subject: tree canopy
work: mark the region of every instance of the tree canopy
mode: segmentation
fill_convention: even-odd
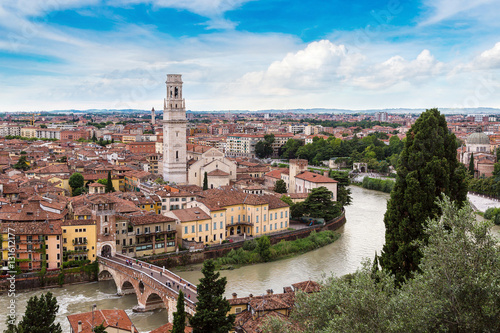
[[[320,333],[339,332],[359,333],[370,332],[392,333],[401,332],[455,332],[459,333],[478,332],[500,332],[500,271],[497,266],[500,261],[500,248],[490,230],[491,224],[486,221],[478,221],[468,203],[461,208],[446,196],[436,203],[443,215],[428,221],[424,229],[428,242],[421,241],[422,258],[420,264],[420,270],[416,272],[414,278],[403,282],[399,289],[396,285],[395,276],[384,270],[374,269],[370,260],[364,263],[363,268],[352,274],[341,277],[330,277],[319,292],[310,294],[298,293],[294,309],[289,319],[270,319],[263,327],[263,332],[282,333],[291,333],[314,332]]]
[[[31,297],[28,301],[24,316],[17,326],[9,325],[7,333],[63,333],[59,323],[54,323],[58,309],[57,299],[53,296],[51,292],[45,294],[42,294],[39,298],[36,296]]]
[[[397,177],[387,208],[384,218],[386,229],[386,240],[380,260],[382,266],[394,274],[399,284],[406,278],[411,278],[413,272],[417,269],[422,255],[415,241],[426,240],[424,230],[427,219],[437,217],[440,213],[440,209],[436,202],[443,192],[452,199],[461,203],[465,201],[467,191],[466,170],[458,161],[456,157],[457,142],[454,134],[449,132],[445,118],[437,109],[430,109],[422,114],[408,132],[405,145],[400,155],[397,171]]]
[[[178,296],[176,308],[176,312],[174,313],[173,326],[171,333],[185,333],[186,319],[185,307],[184,302],[184,294],[181,289]]]
[[[220,273],[215,271],[215,264],[213,260],[209,259],[204,262],[202,270],[203,275],[197,287],[198,293],[198,301],[196,307],[196,312],[194,316],[190,318],[189,322],[193,328],[193,333],[204,333],[208,332],[215,333],[226,333],[232,329],[236,315],[227,315],[230,309],[230,304],[223,296],[227,282],[225,277],[220,278]]]
[[[281,194],[284,193],[288,192],[287,191],[286,183],[281,179],[277,180],[274,187],[274,191]]]
[[[275,137],[274,139],[274,134],[267,134],[264,136],[264,140],[259,141],[255,146],[255,152],[258,158],[264,158],[272,156],[273,152],[273,149],[272,144],[274,143]]]

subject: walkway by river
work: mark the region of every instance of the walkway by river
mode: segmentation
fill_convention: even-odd
[[[236,292],[241,296],[245,296],[251,293],[255,295],[261,294],[270,288],[278,292],[285,286],[309,279],[320,281],[325,277],[332,274],[338,276],[353,272],[360,267],[363,258],[373,258],[375,251],[380,251],[384,242],[385,231],[383,221],[388,194],[364,189],[360,187],[351,187],[353,198],[353,204],[346,209],[347,223],[338,230],[341,234],[341,238],[332,244],[311,252],[291,258],[274,262],[243,267],[232,271],[222,271],[222,275],[227,277],[226,297],[231,297],[231,293]],[[111,280],[101,282],[67,286],[50,290],[57,298],[60,308],[57,319],[62,325],[63,332],[69,332],[69,326],[66,316],[70,314],[90,311],[93,304],[102,309],[125,309],[128,314],[140,332],[147,332],[160,326],[167,321],[167,310],[157,310],[151,313],[133,313],[132,309],[137,303],[136,296],[132,294],[120,297],[116,295],[116,288]],[[23,314],[27,301],[32,295],[39,295],[44,291],[35,291],[19,293],[16,298],[17,313]],[[176,272],[180,277],[196,284],[201,276],[200,270],[190,272]],[[4,319],[8,309],[4,306],[0,308],[0,317]],[[5,320],[0,320],[0,333],[5,327]],[[1,300],[4,305],[6,296],[2,295]]]

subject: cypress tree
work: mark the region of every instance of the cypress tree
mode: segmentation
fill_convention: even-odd
[[[111,173],[112,172],[108,171],[108,175],[107,180],[105,191],[107,193],[112,192],[116,191],[115,190],[112,183]]]
[[[57,299],[51,295],[53,294],[49,292],[46,294],[42,294],[39,298],[36,296],[31,297],[28,302],[24,316],[16,329],[21,332],[40,333],[63,333],[59,323],[54,323],[59,306],[57,304]]]
[[[208,175],[206,171],[204,174],[203,186],[203,190],[207,190],[208,188]]]
[[[202,270],[203,275],[197,287],[198,293],[198,301],[196,307],[196,312],[194,316],[190,318],[190,323],[193,328],[193,333],[226,333],[232,329],[235,318],[235,314],[228,315],[230,308],[230,304],[223,296],[226,284],[226,277],[219,278],[220,272],[215,273],[215,265],[214,260],[210,259],[205,261]]]
[[[398,163],[396,182],[390,198],[384,218],[386,230],[385,238],[386,242],[379,260],[382,267],[394,274],[399,284],[406,279],[411,277],[418,267],[422,255],[415,241],[421,240],[426,241],[424,229],[427,219],[434,218],[440,214],[440,209],[436,201],[443,193],[461,205],[465,201],[467,191],[466,170],[458,161],[456,155],[457,144],[455,135],[449,132],[445,118],[437,109],[430,109],[422,114],[407,134],[407,139]]]
[[[469,173],[470,173],[473,178],[475,173],[474,166],[474,156],[472,152],[471,155],[469,166]]]
[[[184,333],[185,331],[185,324],[186,316],[184,302],[184,294],[180,289],[178,297],[176,311],[173,316],[174,317],[173,322],[173,328],[171,332],[172,333]]]

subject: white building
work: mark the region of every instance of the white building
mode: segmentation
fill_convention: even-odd
[[[180,74],[168,74],[166,83],[167,97],[164,101],[163,130],[163,177],[165,181],[180,183],[186,183],[187,179],[186,164],[187,160],[186,153],[186,118],[185,101],[182,97],[182,79]]]

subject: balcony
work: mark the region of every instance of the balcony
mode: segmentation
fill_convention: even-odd
[[[73,239],[72,242],[73,245],[86,244],[87,244],[87,239],[85,238],[81,240],[77,239]],[[109,234],[104,234],[105,236]]]

